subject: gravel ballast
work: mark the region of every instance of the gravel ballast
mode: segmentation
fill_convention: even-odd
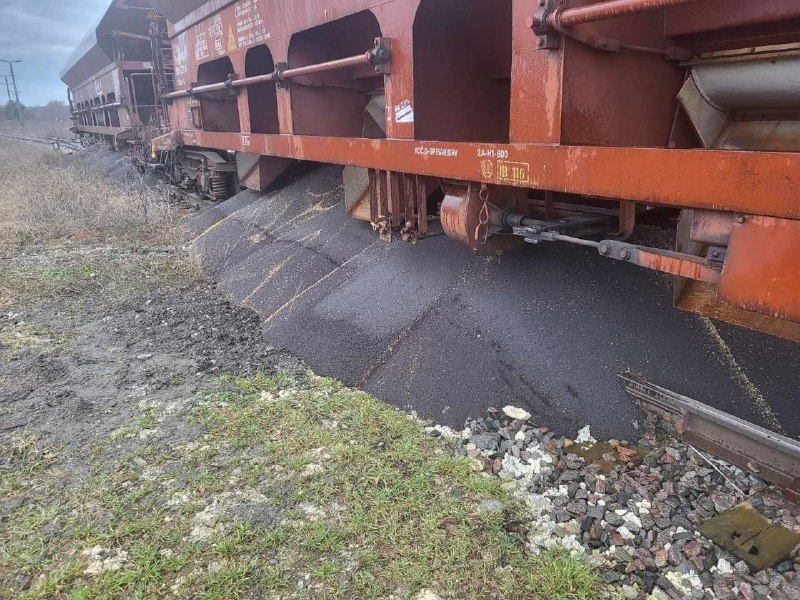
[[[462,433],[439,426],[427,427],[430,436],[455,436],[461,451],[473,460],[474,468],[501,478],[505,489],[527,506],[527,540],[533,552],[559,546],[586,555],[600,569],[604,580],[619,587],[626,598],[669,599],[781,599],[800,600],[800,560],[795,549],[793,558],[754,574],[746,563],[702,536],[696,529],[710,519],[749,499],[753,507],[770,521],[800,533],[800,517],[777,489],[755,476],[715,458],[664,432],[655,415],[647,415],[642,438],[633,445],[626,441],[610,440],[599,460],[590,462],[580,456],[593,446],[590,430],[584,427],[574,441],[556,435],[524,418],[526,413],[508,406],[500,410],[490,409],[485,418],[469,421]]]

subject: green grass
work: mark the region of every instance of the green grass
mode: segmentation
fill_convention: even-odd
[[[355,599],[414,598],[422,588],[434,590],[444,598],[582,600],[603,597],[597,573],[582,560],[556,550],[538,557],[529,554],[520,535],[508,528],[518,510],[493,477],[472,471],[467,460],[456,457],[446,441],[426,437],[419,423],[374,398],[329,380],[310,376],[299,382],[285,375],[261,375],[245,379],[225,377],[203,395],[187,418],[201,431],[186,449],[151,449],[146,440],[128,439],[136,447],[116,464],[96,467],[96,475],[77,489],[54,489],[34,499],[34,505],[13,510],[0,538],[0,597],[92,599],[99,598],[154,598],[168,595],[214,599],[307,597]],[[27,440],[12,463],[16,478],[31,478],[27,493],[46,482],[50,471],[34,441]],[[116,570],[87,575],[87,550],[97,546],[126,557]],[[134,455],[170,469],[163,478],[147,479],[125,467]],[[190,537],[209,501],[219,509],[210,541]],[[142,405],[130,428],[140,428],[143,419],[159,427],[156,409]],[[477,508],[486,499],[500,499],[506,507],[506,514],[483,514]],[[50,540],[42,537],[43,526],[58,518],[60,529]],[[19,573],[31,578],[27,590],[15,588]],[[16,488],[2,488],[5,500],[21,492]],[[176,495],[182,501],[171,505],[168,500]]]
[[[596,597],[591,594],[596,593],[598,588],[596,572],[581,559],[574,557],[563,551],[556,550],[543,555],[534,562],[533,568],[528,577],[528,586],[533,595],[540,598],[548,598],[554,600],[586,600]]]
[[[144,253],[123,248],[103,247],[88,253],[80,247],[68,244],[61,246],[47,246],[31,249],[28,254],[20,254],[13,260],[0,262],[0,307],[23,306],[31,302],[77,300],[86,296],[99,294],[121,298],[166,284],[190,284],[203,279],[196,262],[183,251],[175,248],[151,249]]]
[[[20,324],[8,324],[0,328],[0,352],[4,352],[13,357],[18,356],[26,352],[34,352],[40,355],[50,355],[63,351],[69,342],[69,337],[63,334],[56,334],[46,324],[28,321]]]

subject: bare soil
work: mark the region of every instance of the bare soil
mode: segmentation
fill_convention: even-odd
[[[47,446],[63,448],[65,455],[79,458],[65,471],[79,478],[83,469],[82,451],[134,418],[143,399],[161,405],[195,395],[217,375],[225,373],[246,377],[257,372],[273,372],[277,368],[294,372],[302,368],[297,360],[266,345],[262,338],[258,318],[253,312],[233,306],[208,284],[194,289],[160,289],[122,299],[103,296],[85,296],[66,310],[62,303],[47,302],[0,315],[0,328],[12,334],[35,323],[36,329],[46,333],[43,341],[0,362],[0,436],[7,436],[20,428],[35,432]]]

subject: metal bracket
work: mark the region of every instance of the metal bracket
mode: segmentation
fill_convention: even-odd
[[[239,94],[239,89],[233,86],[233,82],[238,78],[236,74],[230,73],[227,78],[224,84],[230,95],[235,96]]]
[[[712,246],[708,248],[707,256],[707,260],[710,262],[725,263],[727,256],[727,248],[718,246]]]
[[[528,18],[527,25],[534,33],[538,37],[537,45],[540,50],[555,50],[559,48],[561,35],[548,24],[548,20],[551,14],[558,10],[557,0],[539,0],[537,11]]]
[[[655,248],[643,247],[628,243],[611,240],[602,240],[597,247],[601,256],[615,260],[626,262],[642,267],[696,280],[718,284],[722,273],[709,262],[694,256]]]
[[[383,75],[391,73],[391,59],[392,55],[391,48],[391,39],[380,37],[375,39],[375,44],[373,48],[370,52],[370,62],[374,65],[376,74]]]
[[[284,89],[288,89],[289,85],[288,80],[285,80],[282,76],[283,71],[288,70],[288,63],[282,63],[284,62],[275,64],[275,69],[273,73],[274,80],[277,88]]]

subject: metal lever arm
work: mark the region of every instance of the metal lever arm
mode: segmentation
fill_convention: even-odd
[[[525,238],[526,242],[532,243],[547,242],[564,242],[584,246],[596,248],[601,256],[669,274],[694,280],[716,284],[720,283],[721,271],[709,265],[705,259],[686,254],[636,245],[619,241],[611,240],[596,241],[564,235],[554,231],[540,231],[535,228],[527,227],[514,227],[514,233]]]

